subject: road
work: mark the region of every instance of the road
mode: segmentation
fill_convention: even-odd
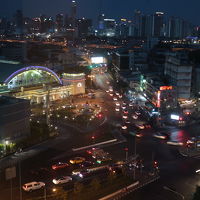
[[[143,134],[143,137],[139,138],[134,137],[127,132],[119,129],[123,136],[127,139],[127,143],[123,143],[105,147],[104,150],[110,153],[114,160],[124,160],[126,155],[124,148],[128,146],[129,152],[128,151],[129,156],[135,154],[135,149],[144,161],[145,168],[151,166],[152,160],[158,161],[160,170],[160,180],[137,191],[124,199],[130,199],[134,198],[140,200],[147,199],[151,200],[152,199],[180,199],[180,196],[173,194],[168,190],[164,189],[164,187],[168,187],[185,196],[185,199],[190,199],[191,195],[194,191],[197,184],[199,184],[199,175],[195,174],[196,169],[200,168],[200,163],[198,159],[192,158],[186,158],[180,155],[177,146],[170,146],[163,140],[154,138],[153,135],[156,131],[151,128],[144,128],[146,129],[138,131]],[[42,147],[36,147],[29,156],[20,163],[22,175],[22,184],[33,180],[44,181],[47,186],[47,194],[51,193],[53,186],[52,179],[57,176],[62,175],[69,175],[72,169],[56,173],[51,170],[51,165],[58,161],[67,162],[71,158],[78,155],[82,156],[81,152],[76,153],[72,152],[72,148],[87,142],[88,138],[75,129],[64,124],[59,127],[61,133],[59,137],[49,142]],[[124,123],[121,112],[119,113],[115,111],[115,103],[110,95],[105,92],[99,93],[100,97],[104,99],[103,108],[103,112],[108,116],[108,122],[93,133],[96,134],[100,134],[109,129],[110,124],[120,124]],[[19,200],[19,187],[18,166],[19,162],[17,162],[17,177],[12,182],[4,180],[5,174],[4,169],[0,173],[0,196],[2,200],[9,200],[11,195],[11,184],[13,200]],[[170,140],[184,141],[190,137],[198,133],[199,125],[183,129],[176,129],[168,126],[167,130],[170,134]],[[136,123],[147,123],[147,120],[142,110],[140,110],[141,115],[136,121],[130,117],[138,109],[136,105],[132,108],[127,106],[128,115],[132,124],[128,125],[131,129]],[[109,84],[113,84],[112,80],[108,74],[103,75],[98,75],[97,81],[98,79],[98,84],[104,91],[108,89]],[[29,194],[22,192],[23,200],[32,197],[42,196],[44,193],[43,189]],[[128,104],[129,102],[125,96],[120,102],[124,101]],[[19,155],[19,158],[15,159],[19,161],[23,155]]]

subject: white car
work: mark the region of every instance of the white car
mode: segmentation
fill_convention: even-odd
[[[198,174],[200,174],[200,169],[197,169],[195,172]]]
[[[22,186],[22,188],[23,190],[29,192],[34,191],[32,190],[37,190],[45,187],[45,183],[41,182],[30,182],[25,184]]]
[[[136,115],[140,115],[142,114],[138,111],[136,111],[135,113]]]
[[[138,119],[138,116],[137,115],[133,115],[132,118],[136,120]]]
[[[119,100],[115,97],[112,99],[115,101]]]
[[[155,138],[163,139],[163,140],[167,139],[167,135],[166,134],[158,133],[160,132],[156,133],[153,135]]]
[[[122,105],[122,109],[126,109],[126,106]]]
[[[124,96],[120,95],[117,97],[121,98]]]
[[[120,106],[120,102],[119,104],[118,102],[114,105],[119,106]]]
[[[124,119],[128,119],[128,116],[127,115],[123,115],[122,119],[123,118]]]
[[[118,92],[114,93],[118,96],[120,95]]]
[[[132,107],[133,107],[133,103],[129,103],[129,106]]]
[[[62,177],[53,179],[53,181],[52,182],[57,185],[58,184],[62,184],[67,183],[73,180],[72,179],[70,176],[64,176]]]
[[[121,127],[124,131],[125,130],[127,129],[127,126],[125,125]]]
[[[115,108],[115,111],[118,112],[120,111],[120,108]]]

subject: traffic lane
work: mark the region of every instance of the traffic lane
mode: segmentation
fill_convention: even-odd
[[[146,158],[147,160],[151,160],[152,155],[154,154],[154,158],[158,161],[160,169],[161,169],[160,174],[161,172],[161,180],[163,176],[163,185],[166,184],[171,185],[178,189],[179,190],[184,194],[188,196],[190,194],[194,191],[195,187],[195,185],[199,183],[199,179],[197,178],[198,176],[194,173],[195,169],[200,167],[200,163],[196,160],[192,159],[188,161],[188,159],[183,157],[179,154],[178,150],[176,147],[172,147],[166,144],[153,143],[148,146],[149,140],[148,141],[147,139],[145,143],[145,140],[141,141],[142,145],[142,149],[138,143],[138,151],[142,158]],[[155,152],[153,153],[148,153],[150,152]],[[190,184],[190,187],[187,186]]]
[[[125,200],[134,199],[141,200],[175,200],[180,200],[180,197],[173,193],[164,189],[164,185],[162,185],[162,181],[160,180],[157,181],[152,183],[144,187],[139,189],[140,190],[135,191],[129,195],[128,195],[122,199]]]

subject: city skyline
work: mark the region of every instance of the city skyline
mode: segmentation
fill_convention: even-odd
[[[110,1],[101,0],[101,4],[99,0],[91,1],[93,0],[85,0],[83,1],[77,1],[77,9],[78,9],[77,13],[79,18],[82,17],[90,18],[96,21],[99,13],[103,13],[109,18],[116,18],[114,19],[127,18],[132,19],[134,15],[134,10],[138,9],[142,11],[143,13],[147,14],[151,14],[157,11],[162,11],[168,16],[177,16],[185,19],[191,22],[197,26],[200,18],[197,14],[198,12],[198,4],[200,7],[200,2],[196,2],[196,4],[188,4],[183,9],[179,9],[180,5],[184,4],[184,2],[179,0],[174,1],[170,0],[166,2],[161,2],[157,0],[142,0],[138,2],[133,2],[130,0],[128,0],[126,4],[122,3],[118,0],[115,1],[115,9],[111,10],[114,4]],[[12,17],[14,12],[18,9],[23,10],[24,16],[33,17],[40,16],[38,15],[44,14],[55,17],[56,14],[61,13],[66,14],[70,14],[71,0],[60,0],[58,5],[54,3],[56,2],[49,0],[51,1],[44,0],[40,1],[36,0],[29,0],[28,2],[20,0],[16,0],[14,3],[9,0],[4,2],[0,9],[0,17],[5,16]],[[34,7],[35,5],[35,9],[31,9]],[[94,8],[91,10],[89,9]]]

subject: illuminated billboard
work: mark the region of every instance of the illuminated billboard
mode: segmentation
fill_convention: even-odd
[[[102,57],[91,57],[91,60],[92,64],[99,64],[104,63],[104,58]]]
[[[171,114],[171,119],[175,120],[179,120],[181,118],[177,115],[173,114]]]

